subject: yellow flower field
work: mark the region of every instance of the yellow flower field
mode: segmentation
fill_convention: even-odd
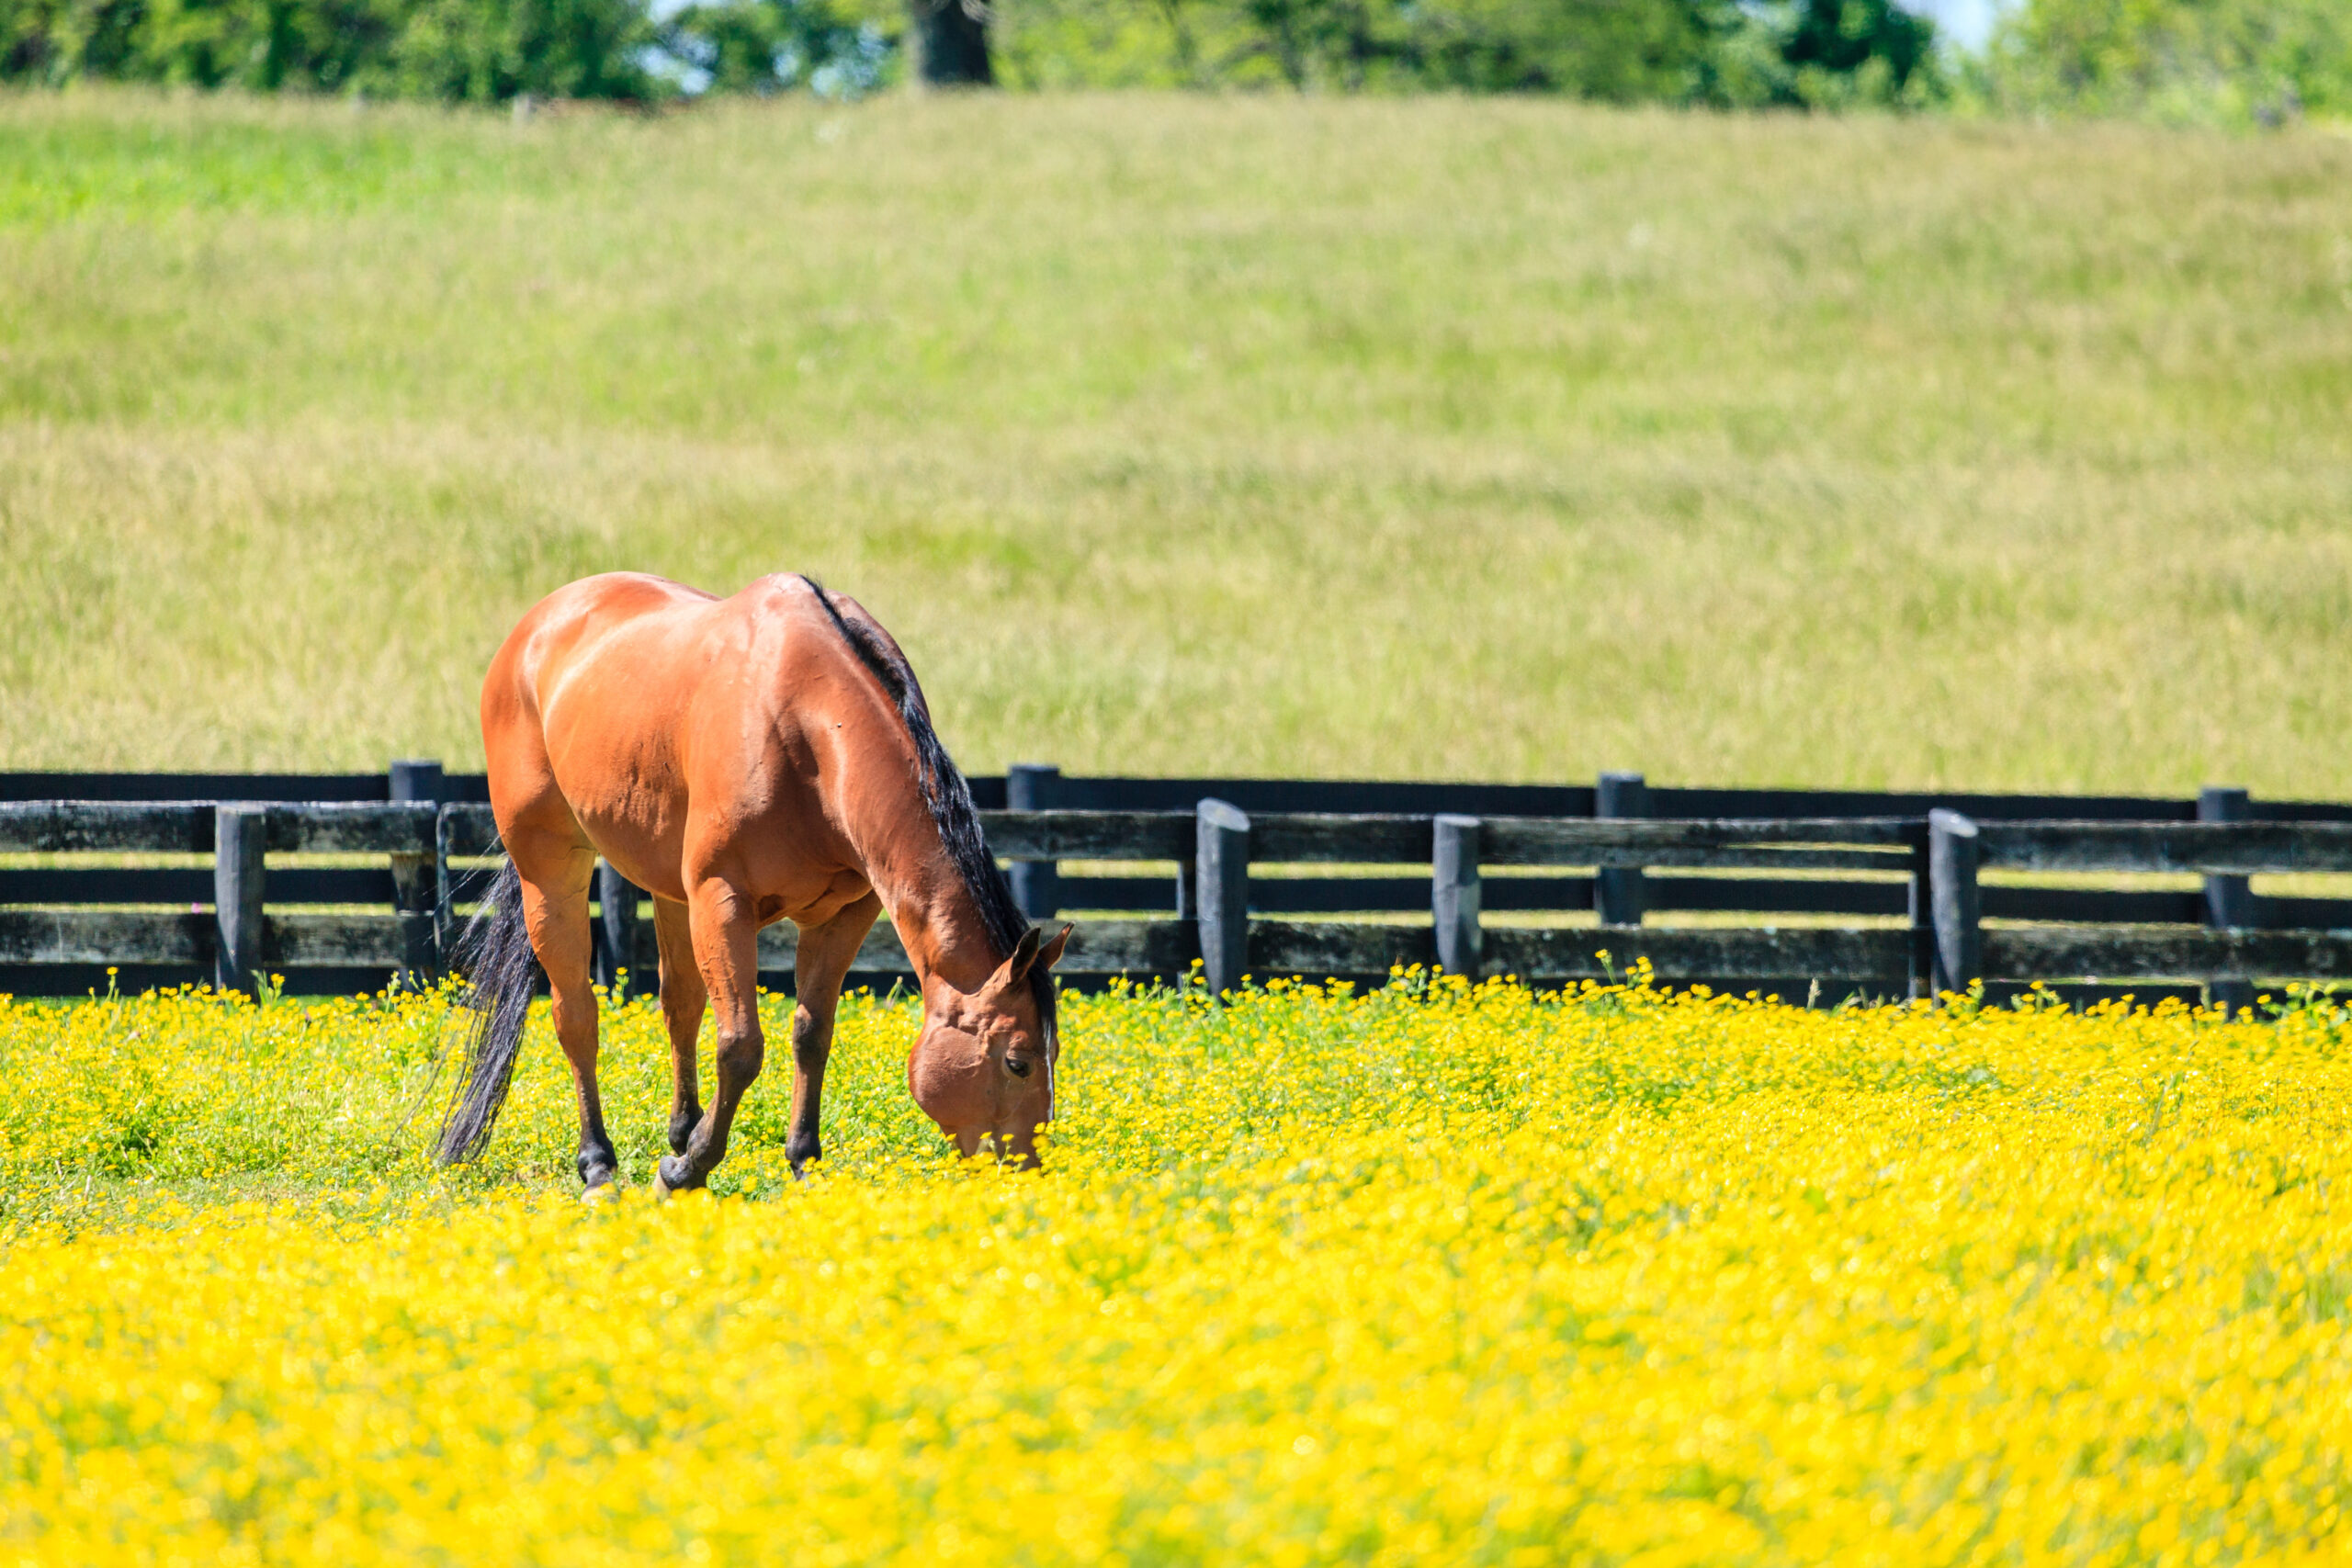
[[[485,1165],[450,1176],[425,1166],[435,1057],[457,1026],[437,998],[246,1006],[190,995],[0,1010],[0,1562],[602,1563],[2236,1562],[2339,1559],[2352,1472],[2352,1224],[2335,1201],[2352,1175],[2346,1018],[2309,1001],[2254,1023],[2179,1010],[1804,1010],[1617,987],[1553,998],[1408,978],[1368,997],[1281,986],[1221,1009],[1164,991],[1069,999],[1063,1115],[1042,1177],[955,1167],[919,1122],[899,1080],[913,1013],[887,998],[844,1010],[821,1173],[796,1185],[783,1166],[784,1079],[760,1084],[718,1195],[655,1205],[642,1187],[664,1100],[658,1014],[642,1003],[607,1012],[608,1110],[638,1187],[601,1209],[571,1195],[569,1089],[542,1021]]]

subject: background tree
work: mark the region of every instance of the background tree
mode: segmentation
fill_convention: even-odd
[[[908,36],[914,80],[929,87],[990,86],[995,81],[988,37],[989,8],[982,0],[908,0]]]
[[[2015,111],[2132,115],[2183,123],[2278,125],[2309,112],[2352,114],[2352,5],[2344,0],[2032,0],[2005,19],[1976,77],[1992,106]]]

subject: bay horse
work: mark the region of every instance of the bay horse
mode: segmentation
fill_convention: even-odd
[[[796,1173],[820,1154],[820,1103],[840,991],[863,941],[886,907],[919,978],[922,1021],[907,1067],[912,1098],[967,1157],[987,1147],[1010,1163],[1035,1164],[1036,1130],[1052,1116],[1058,1042],[1051,970],[1070,928],[1045,942],[1019,911],[985,841],[967,784],[935,734],[921,688],[899,646],[862,606],[803,576],[769,576],[724,599],[650,575],[615,572],[560,588],[522,617],[489,665],[480,705],[492,806],[507,861],[472,927],[463,961],[480,1012],[436,1148],[444,1164],[472,1158],[487,1142],[511,1078],[537,975],[547,976],[556,1032],[574,1079],[580,1124],[579,1175],[590,1195],[619,1177],[597,1089],[598,1015],[591,980],[590,885],[598,855],[651,897],[674,1088],[666,1156],[657,1163],[656,1192],[701,1187],[725,1153],[731,1120],[764,1060],[755,987],[759,929],[787,918],[798,926],[789,1160]],[[716,1013],[715,1092],[707,1111],[699,1104],[695,1044],[707,1006]]]

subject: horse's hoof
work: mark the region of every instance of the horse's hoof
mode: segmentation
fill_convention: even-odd
[[[699,1188],[701,1183],[693,1179],[684,1159],[674,1156],[664,1156],[656,1163],[653,1183],[657,1197],[665,1198],[674,1193]]]
[[[597,1206],[616,1202],[620,1197],[622,1190],[617,1180],[607,1180],[585,1189],[581,1196],[582,1203],[594,1206]]]

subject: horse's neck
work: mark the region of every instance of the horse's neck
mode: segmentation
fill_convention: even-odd
[[[935,976],[963,992],[977,990],[1000,964],[977,903],[946,850],[940,830],[910,775],[903,789],[856,791],[850,813],[854,836],[865,858],[865,873],[883,902],[920,976],[926,982]]]

